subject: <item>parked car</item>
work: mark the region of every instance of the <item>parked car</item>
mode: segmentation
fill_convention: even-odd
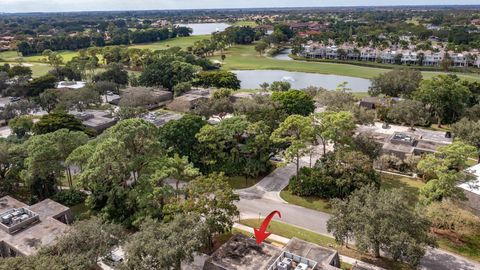
[[[11,102],[16,102],[21,100],[21,98],[19,97],[10,97],[9,100]]]

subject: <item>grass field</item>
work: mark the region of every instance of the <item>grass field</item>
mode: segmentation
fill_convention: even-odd
[[[235,26],[245,26],[256,27],[258,24],[254,21],[238,21],[233,24]]]
[[[47,64],[43,63],[27,62],[21,63],[31,68],[32,70],[33,76],[36,77],[44,75],[53,68]],[[12,62],[6,62],[12,66],[17,65],[18,65],[18,63]]]
[[[191,46],[197,41],[199,41],[210,38],[210,35],[195,35],[197,36],[181,37],[153,43],[134,45],[130,47],[135,48],[145,49],[158,50],[163,50],[168,49],[174,47],[179,47],[183,49],[185,49],[190,46]]]
[[[328,201],[329,200],[322,199],[315,197],[303,197],[292,194],[288,189],[284,189],[286,190],[281,191],[280,195],[282,199],[292,204],[298,205],[307,208],[327,213],[331,213],[332,212],[331,205]]]
[[[473,260],[480,261],[480,234],[462,238],[462,244],[455,243],[444,237],[437,237],[437,241],[439,245],[439,247],[445,250],[455,253],[460,254]]]

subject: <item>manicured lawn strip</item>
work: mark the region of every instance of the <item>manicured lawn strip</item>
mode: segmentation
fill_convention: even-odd
[[[192,46],[195,42],[200,41],[205,39],[209,39],[211,35],[198,35],[194,36],[184,37],[179,37],[162,41],[151,43],[132,45],[131,48],[147,49],[156,50],[163,50],[168,49],[174,47],[179,47],[183,49],[185,49],[190,46]]]
[[[403,68],[408,69],[414,69],[419,70],[425,72],[445,72],[442,68],[438,67],[426,66],[418,66],[400,65],[388,64],[373,62],[365,61],[347,60],[325,59],[306,58],[297,56],[290,53],[290,57],[299,61],[311,62],[332,63],[347,64],[359,66],[372,68],[395,69]],[[452,68],[449,72],[457,74],[461,74],[478,76],[480,73],[478,68],[471,67],[466,69],[464,68]]]
[[[232,24],[235,26],[245,26],[256,27],[258,24],[254,21],[238,21]]]
[[[480,261],[480,234],[477,235],[465,237],[462,240],[464,241],[463,245],[459,245],[453,242],[446,238],[437,235],[437,242],[440,248],[463,256],[469,258],[473,260]]]
[[[311,231],[277,221],[272,221],[267,229],[268,232],[288,238],[292,238],[295,237],[325,247],[337,250],[340,254],[366,262],[388,269],[412,269],[402,263],[394,262],[386,258],[374,258],[368,255],[366,255],[352,248],[353,247],[348,248],[338,245],[333,238],[315,233]],[[257,219],[248,219],[246,220],[242,220],[240,223],[249,227],[258,228],[262,222]]]
[[[332,211],[331,206],[328,200],[322,199],[315,197],[303,197],[292,194],[288,189],[281,191],[280,195],[282,199],[290,203],[310,209],[327,213],[331,213]]]

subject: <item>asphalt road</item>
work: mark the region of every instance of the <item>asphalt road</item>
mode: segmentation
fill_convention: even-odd
[[[330,217],[329,214],[301,207],[293,204],[289,204],[281,199],[279,194],[288,184],[290,177],[295,174],[296,168],[295,164],[290,164],[285,167],[277,169],[253,187],[236,191],[240,196],[240,201],[236,203],[240,211],[240,219],[262,218],[275,210],[280,211],[282,215],[282,219],[274,218],[279,221],[314,231],[320,234],[331,236],[327,231],[326,224]],[[429,249],[421,262],[420,269],[437,270],[480,270],[480,263],[475,262],[454,254],[438,249]],[[310,157],[302,158],[301,166],[309,166],[310,162]],[[313,159],[314,162],[318,157],[318,154]]]

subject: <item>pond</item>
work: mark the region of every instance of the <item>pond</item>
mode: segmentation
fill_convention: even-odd
[[[280,52],[280,53],[272,57],[273,59],[280,60],[293,60],[293,59],[289,57],[289,53],[290,55],[292,51],[292,49],[287,49]]]
[[[265,82],[270,83],[277,81],[289,81],[294,89],[303,89],[312,86],[322,87],[331,90],[336,89],[339,84],[344,82],[348,82],[348,87],[352,89],[353,92],[366,92],[371,84],[369,79],[365,79],[345,76],[298,72],[293,72],[278,70],[244,70],[240,71],[233,71],[241,82],[241,89],[260,89],[259,85]]]
[[[223,31],[227,28],[231,26],[231,25],[224,23],[193,23],[191,24],[179,24],[179,26],[185,26],[193,29],[193,31],[192,35],[208,35],[213,33],[214,32]]]

